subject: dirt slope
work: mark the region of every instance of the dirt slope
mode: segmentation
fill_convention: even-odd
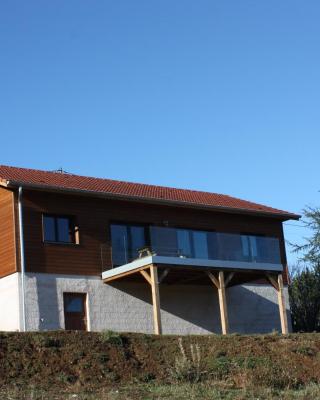
[[[216,335],[179,337],[175,336],[167,336],[157,337],[152,335],[134,334],[66,332],[40,333],[0,333],[0,387],[35,387],[45,390],[81,391],[98,392],[104,388],[133,383],[155,382],[161,384],[184,382],[219,382],[234,388],[253,387],[257,385],[264,387],[285,388],[300,388],[311,383],[320,383],[320,334],[301,334],[285,336],[275,335],[244,336],[232,335],[225,337]]]

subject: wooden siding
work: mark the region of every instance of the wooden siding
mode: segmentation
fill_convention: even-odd
[[[285,266],[286,261],[281,220],[271,218],[242,215],[167,206],[154,205],[135,202],[103,199],[82,196],[32,191],[25,191],[23,199],[26,267],[27,271],[63,274],[93,275],[101,276],[102,271],[111,267],[111,255],[110,232],[109,227],[111,222],[121,222],[144,223],[162,225],[166,221],[171,226],[198,229],[204,229],[238,233],[242,232],[256,234],[265,234],[280,238],[282,262]],[[43,243],[42,226],[42,213],[60,214],[74,216],[80,231],[80,244],[53,244]]]
[[[11,191],[4,188],[0,187],[0,277],[3,277],[12,273],[16,272],[16,249],[15,230],[14,207],[14,193]]]

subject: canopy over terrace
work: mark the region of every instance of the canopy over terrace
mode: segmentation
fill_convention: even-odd
[[[226,287],[232,286],[260,279],[267,279],[277,291],[282,334],[288,334],[288,327],[283,289],[283,265],[281,264],[239,262],[216,260],[182,258],[153,255],[151,255],[137,259],[127,264],[102,272],[102,278],[105,283],[109,283],[116,280],[125,279],[135,280],[142,276],[147,281],[151,288],[153,309],[154,327],[155,334],[161,334],[162,332],[160,309],[161,307],[160,302],[159,285],[164,282],[167,284],[186,284],[190,283],[203,284],[212,283],[218,293],[222,334],[227,334],[229,330],[227,305],[226,298]]]

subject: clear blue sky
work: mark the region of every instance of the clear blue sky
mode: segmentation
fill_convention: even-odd
[[[5,164],[53,170],[62,167],[69,172],[133,181],[219,192],[297,212],[306,204],[319,205],[320,91],[320,1],[273,0],[263,1],[165,0],[89,1],[79,0],[29,1],[1,0],[0,5],[0,105],[1,163]],[[305,230],[289,225],[285,227],[287,239],[299,241]],[[295,257],[289,254],[290,263]]]

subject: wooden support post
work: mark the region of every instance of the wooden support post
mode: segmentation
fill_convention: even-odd
[[[286,308],[284,295],[283,290],[283,279],[282,274],[278,274],[278,298],[280,317],[282,334],[288,334],[288,326]]]
[[[225,290],[226,287],[224,277],[224,273],[223,271],[219,271],[218,278],[212,273],[211,272],[207,272],[207,274],[210,279],[214,285],[218,290],[218,294],[220,311],[221,322],[222,332],[223,335],[227,334],[229,329],[228,320],[227,306]]]
[[[278,274],[278,279],[269,274],[266,274],[267,277],[272,286],[276,289],[278,297],[278,301],[280,317],[281,327],[282,334],[288,334],[288,326],[286,308],[285,304],[285,300],[283,290],[283,279],[282,274]]]
[[[153,311],[154,323],[154,333],[159,335],[162,334],[161,318],[160,309],[160,297],[159,292],[158,273],[157,266],[151,264],[150,269],[151,284],[152,294]]]
[[[219,271],[219,275],[218,277],[219,281],[219,285],[218,292],[219,298],[220,314],[221,318],[222,334],[225,335],[227,334],[229,329],[228,318],[227,307],[225,290],[224,273],[223,271]]]

